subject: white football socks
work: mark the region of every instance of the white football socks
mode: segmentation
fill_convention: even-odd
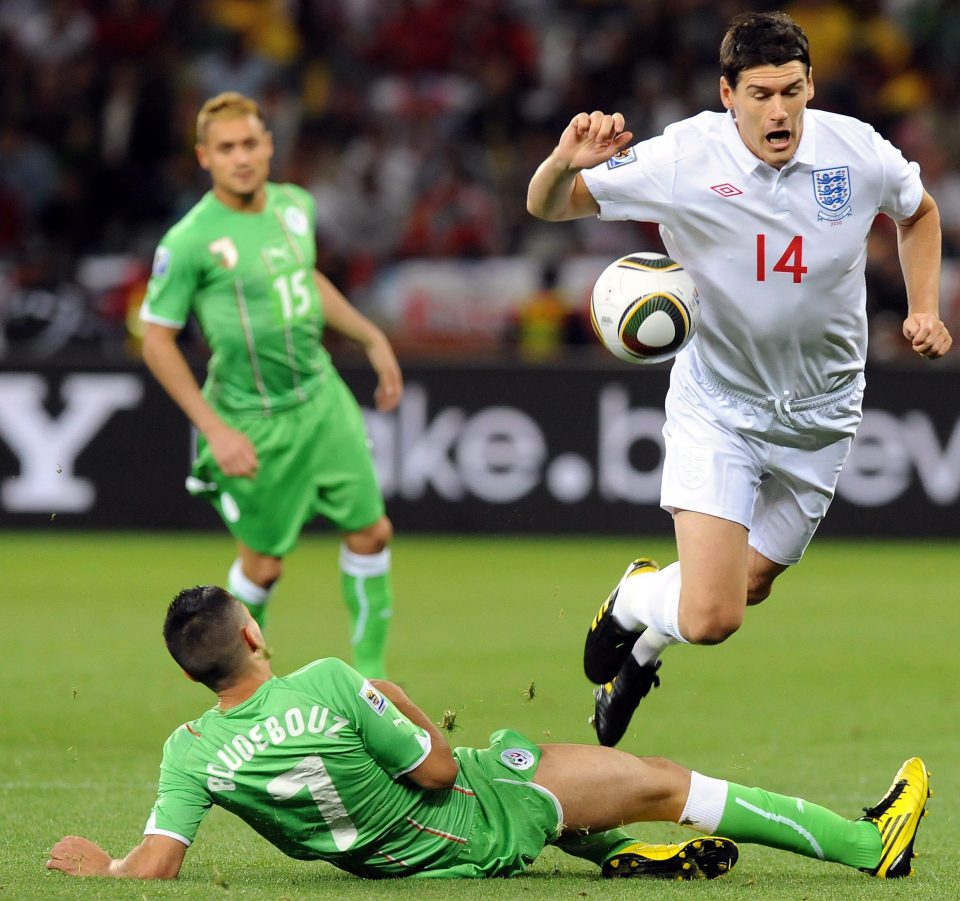
[[[625,629],[637,631],[644,627],[677,642],[687,643],[678,628],[680,592],[680,567],[678,561],[657,572],[638,573],[627,577],[621,583],[613,608],[613,614]]]
[[[684,809],[678,822],[683,825],[688,825],[708,835],[716,831],[721,821],[727,800],[728,788],[727,781],[705,776],[692,770],[690,789]]]
[[[260,606],[267,603],[274,587],[265,588],[255,583],[243,573],[241,561],[238,557],[232,565],[228,573],[227,586],[228,591],[235,597],[248,605]]]
[[[671,637],[664,635],[651,628],[647,628],[638,638],[632,649],[631,654],[637,663],[642,667],[651,663],[657,659],[665,648],[678,642]]]

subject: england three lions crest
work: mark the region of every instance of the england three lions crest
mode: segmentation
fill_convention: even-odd
[[[817,220],[838,221],[852,214],[850,206],[851,191],[849,167],[844,166],[828,169],[814,170],[812,174],[815,196],[820,209]]]

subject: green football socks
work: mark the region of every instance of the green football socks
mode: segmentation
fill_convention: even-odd
[[[354,668],[368,678],[382,678],[386,677],[385,648],[393,604],[390,570],[390,549],[371,555],[355,554],[342,545],[340,554],[341,592],[350,617]]]
[[[632,836],[622,829],[611,829],[602,832],[564,835],[555,840],[551,843],[566,853],[589,861],[601,867],[611,856],[628,846],[637,844],[640,840]]]
[[[821,806],[793,797],[784,796],[756,788],[750,788],[730,782],[728,786],[727,799],[716,833],[737,841],[750,842],[793,852],[806,856],[859,868],[872,868],[879,862],[882,844],[878,829],[870,822],[857,820],[851,821]]]

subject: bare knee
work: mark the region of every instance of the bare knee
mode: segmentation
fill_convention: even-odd
[[[282,558],[264,555],[250,555],[245,558],[242,565],[244,573],[251,581],[263,588],[268,589],[272,586],[281,578],[283,570],[283,563]]]
[[[747,605],[751,606],[759,604],[768,598],[772,592],[772,580],[752,578],[749,581],[746,601]]]
[[[363,529],[348,533],[344,537],[344,543],[351,552],[362,555],[369,555],[379,553],[389,545],[393,535],[392,523],[385,515],[371,525]]]
[[[736,612],[721,610],[717,610],[706,613],[691,623],[686,623],[683,630],[684,637],[691,643],[696,644],[713,645],[721,643],[735,633],[741,626],[743,619],[742,610]]]
[[[774,562],[751,547],[748,565],[747,590],[746,603],[751,606],[759,604],[768,598],[772,592],[773,583],[780,575],[788,569],[788,565]]]
[[[703,597],[680,595],[680,630],[685,638],[692,644],[719,644],[729,638],[742,625],[745,608],[742,597],[739,593],[726,597],[718,597],[714,595]]]

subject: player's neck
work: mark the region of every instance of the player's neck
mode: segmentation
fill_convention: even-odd
[[[215,184],[212,189],[214,195],[220,203],[234,211],[244,213],[260,213],[265,209],[267,197],[266,186],[263,185],[251,194],[238,194]]]
[[[230,686],[217,692],[218,700],[218,710],[225,711],[237,706],[247,700],[266,682],[273,676],[269,663],[264,660],[257,664]]]

